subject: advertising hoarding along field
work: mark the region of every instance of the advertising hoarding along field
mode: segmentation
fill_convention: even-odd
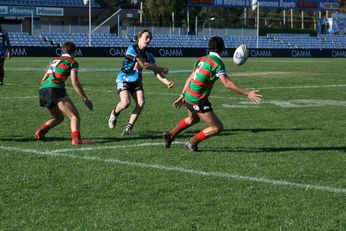
[[[292,9],[296,10],[309,9],[322,10],[320,11],[329,10],[337,10],[339,7],[339,2],[336,0],[259,0],[259,8],[282,9]],[[245,8],[251,8],[252,4],[252,0],[187,0],[188,6],[203,6],[222,7]]]

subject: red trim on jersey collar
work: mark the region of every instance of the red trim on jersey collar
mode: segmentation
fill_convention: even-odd
[[[69,54],[65,53],[66,54],[62,54],[61,57],[62,58],[63,58],[69,61],[73,64],[75,63],[75,59],[74,61]]]

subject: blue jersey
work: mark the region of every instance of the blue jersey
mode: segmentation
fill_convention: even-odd
[[[3,58],[6,56],[7,52],[7,46],[9,45],[9,41],[6,31],[2,30],[0,30],[0,57]]]
[[[152,54],[145,51],[141,51],[138,47],[137,45],[131,45],[127,49],[123,63],[122,68],[117,77],[117,81],[118,83],[131,82],[142,82],[142,70],[143,68],[138,64],[137,59],[138,57],[142,57],[145,61],[151,63],[151,64],[155,64],[155,60]]]

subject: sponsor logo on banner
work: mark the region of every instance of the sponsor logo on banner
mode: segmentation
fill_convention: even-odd
[[[295,9],[293,10],[301,9],[305,9],[332,10],[338,10],[339,6],[338,0],[258,0],[259,8],[280,9]],[[189,0],[188,3],[191,6],[203,6],[234,7],[249,8],[254,7],[255,9],[257,4],[255,5],[253,0]]]
[[[56,48],[55,52],[57,56],[61,56],[62,52],[62,49],[60,48]],[[78,57],[82,57],[83,55],[82,51],[80,50],[82,49],[77,49],[76,55],[74,56]]]
[[[46,16],[63,16],[64,14],[64,10],[63,8],[43,7],[35,7],[15,6],[0,6],[0,14],[9,15],[24,15],[28,16],[35,15],[41,16],[39,15]]]
[[[64,14],[64,9],[62,8],[55,8],[41,7],[37,7],[36,10],[36,15],[49,16],[63,16]]]
[[[250,53],[251,57],[272,57],[272,55],[271,50],[251,50]]]
[[[114,57],[124,56],[126,52],[126,49],[124,48],[110,48],[109,50],[109,54]]]
[[[320,9],[329,10],[338,10],[339,6],[340,5],[336,2],[320,2],[320,6],[319,7]]]
[[[8,8],[5,6],[0,6],[0,14],[8,14]]]
[[[174,57],[183,56],[183,54],[182,49],[159,49],[159,55],[162,56],[166,57],[166,56],[170,57]]]
[[[15,56],[28,56],[27,53],[26,49],[24,48],[16,47],[12,49],[12,55]]]
[[[333,58],[344,57],[345,59],[346,55],[346,50],[333,50],[332,49],[331,54]]]
[[[311,52],[310,50],[292,50],[291,53],[292,57],[312,57]]]
[[[36,11],[35,8],[31,7],[8,7],[8,14],[13,15],[35,15]]]
[[[229,53],[228,49],[225,49],[222,53],[222,57],[230,57],[230,53]],[[206,56],[207,55],[209,54],[209,50],[207,48],[205,51]],[[233,56],[233,51],[232,54]]]

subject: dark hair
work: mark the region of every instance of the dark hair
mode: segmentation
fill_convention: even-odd
[[[144,30],[140,30],[135,37],[136,41],[136,44],[138,44],[138,41],[141,36],[145,33],[147,33],[145,32],[149,33],[151,39],[152,39],[152,35],[151,31],[150,31],[147,29],[142,29]]]
[[[71,41],[65,41],[63,45],[62,44],[62,49],[63,53],[66,53],[71,54],[77,50],[75,43]]]
[[[221,51],[225,50],[225,46],[224,42],[222,38],[217,36],[215,36],[211,38],[208,43],[208,47],[209,51],[216,52],[223,52]]]

